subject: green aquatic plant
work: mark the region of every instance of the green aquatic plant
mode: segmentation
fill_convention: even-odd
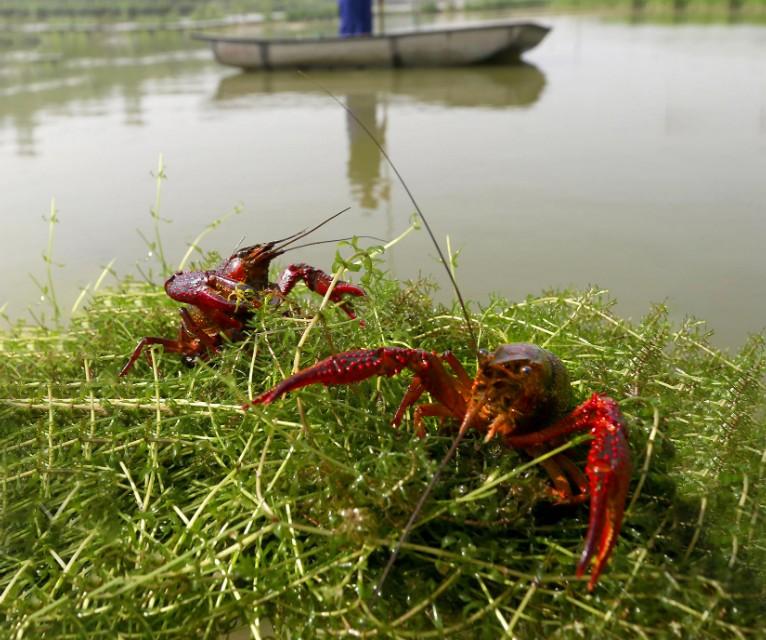
[[[299,365],[351,348],[399,345],[451,351],[473,372],[474,356],[459,309],[434,304],[429,282],[395,282],[369,257],[357,275],[369,293],[359,308],[365,327],[305,296],[288,316],[269,307],[256,314],[248,340],[227,346],[219,357],[188,370],[175,355],[154,351],[123,381],[116,376],[139,336],[174,334],[177,308],[158,286],[127,281],[97,294],[66,328],[13,327],[0,337],[0,626],[11,637],[223,637],[236,628],[253,637],[355,636],[389,638],[467,637],[755,637],[760,634],[766,590],[764,366],[766,353],[763,337],[755,336],[733,357],[709,345],[704,324],[691,320],[674,327],[661,306],[635,324],[617,317],[605,290],[551,292],[516,303],[499,298],[473,308],[480,347],[515,341],[536,342],[557,353],[568,366],[578,400],[597,389],[618,399],[628,420],[635,467],[623,533],[594,594],[573,573],[587,523],[587,508],[557,508],[546,499],[546,474],[524,455],[468,435],[438,484],[379,597],[373,589],[415,502],[450,444],[452,431],[435,423],[424,440],[388,425],[408,382],[405,376],[333,388],[310,387],[265,409],[241,411],[241,404],[290,373],[300,344]],[[580,438],[572,454],[581,459],[588,445]]]

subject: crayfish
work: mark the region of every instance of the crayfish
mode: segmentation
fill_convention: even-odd
[[[167,279],[164,286],[169,298],[187,304],[179,310],[181,321],[177,338],[145,337],[140,340],[119,375],[126,376],[146,346],[160,344],[166,352],[180,353],[184,364],[191,366],[199,359],[207,359],[211,353],[218,353],[224,343],[242,340],[247,323],[266,298],[270,297],[270,304],[278,305],[300,280],[312,291],[320,295],[326,294],[332,282],[329,275],[304,263],[291,264],[283,272],[275,284],[269,281],[268,273],[271,261],[286,251],[288,246],[309,234],[347,210],[345,209],[312,228],[275,241],[245,247],[237,251],[215,269],[203,271],[177,271]],[[339,279],[329,297],[353,320],[356,316],[351,303],[344,299],[344,295],[365,296],[364,290],[355,285]]]
[[[472,427],[484,434],[486,442],[499,435],[507,446],[524,451],[539,461],[553,482],[551,493],[558,503],[581,503],[590,496],[589,525],[576,573],[579,578],[591,567],[588,589],[593,590],[611,554],[620,531],[630,481],[631,467],[626,424],[617,402],[607,396],[596,393],[570,411],[571,391],[567,372],[559,357],[533,344],[517,343],[502,345],[491,354],[477,349],[469,313],[451,269],[421,208],[385,149],[365,124],[342,102],[327,92],[367,134],[391,167],[409,197],[430,237],[451,282],[465,317],[467,329],[477,354],[478,370],[473,381],[452,352],[439,354],[415,348],[384,347],[343,352],[329,357],[292,375],[243,406],[269,404],[286,393],[317,382],[327,385],[351,384],[376,376],[393,376],[407,367],[414,375],[392,420],[394,427],[400,424],[407,409],[415,404],[426,391],[435,402],[415,406],[413,420],[416,433],[421,437],[425,434],[423,419],[430,416],[460,421],[460,428],[452,444],[420,498],[391,555],[376,589],[380,595],[383,583],[427,496],[467,430]],[[564,453],[549,454],[550,448],[566,436],[579,431],[590,431],[592,438],[584,475]]]
[[[592,591],[608,560],[620,531],[631,471],[626,425],[617,403],[608,397],[597,393],[570,411],[571,391],[567,372],[562,362],[552,353],[533,344],[515,343],[500,346],[492,354],[480,350],[477,376],[472,380],[455,356],[448,351],[440,355],[420,349],[394,347],[349,351],[331,356],[294,374],[252,400],[251,405],[268,404],[289,392],[311,384],[339,385],[359,382],[374,376],[393,376],[406,368],[415,373],[392,420],[393,426],[399,426],[407,409],[415,404],[426,391],[436,402],[415,406],[413,420],[416,434],[425,436],[423,419],[427,417],[452,418],[461,422],[459,436],[471,427],[481,432],[486,442],[497,436],[509,447],[522,450],[533,457],[543,456],[550,446],[573,432],[590,430],[592,438],[584,475],[565,454],[559,453],[540,461],[553,482],[552,495],[557,503],[580,503],[590,496],[589,526],[582,554],[577,565],[577,575],[581,577],[593,562],[588,587]]]

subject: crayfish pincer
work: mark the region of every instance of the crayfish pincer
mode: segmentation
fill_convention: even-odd
[[[471,428],[485,434],[485,442],[499,436],[507,446],[522,450],[532,457],[541,456],[570,434],[589,430],[592,436],[584,475],[565,454],[559,453],[540,461],[552,482],[551,494],[557,503],[581,503],[590,496],[589,526],[582,554],[577,565],[577,575],[582,576],[592,564],[588,589],[593,590],[611,554],[620,531],[630,479],[631,465],[626,426],[617,401],[597,393],[571,410],[569,378],[563,363],[552,353],[533,344],[515,343],[500,346],[493,353],[479,352],[478,373],[472,381],[455,356],[449,352],[439,355],[424,350],[398,347],[384,347],[344,352],[334,355],[298,372],[252,400],[251,405],[268,404],[287,393],[311,384],[337,385],[354,383],[376,376],[393,376],[406,368],[415,373],[392,420],[394,427],[400,424],[406,411],[427,391],[435,402],[415,406],[413,420],[416,434],[425,435],[423,420],[427,417],[452,418],[461,422],[460,434]]]
[[[204,271],[178,271],[165,281],[165,290],[169,297],[186,305],[179,310],[181,321],[177,338],[145,337],[140,340],[119,375],[126,376],[146,346],[160,344],[166,352],[181,354],[184,364],[191,365],[198,359],[207,359],[211,353],[218,353],[224,343],[241,340],[248,322],[269,294],[273,304],[278,304],[294,287],[299,281],[303,281],[312,292],[325,296],[333,280],[325,272],[303,263],[289,264],[275,284],[269,281],[268,273],[271,261],[286,251],[288,246],[344,212],[343,210],[309,230],[300,232],[281,240],[244,247],[225,260],[215,269]],[[353,284],[338,279],[328,298],[335,303],[352,319],[356,318],[352,305],[343,296],[365,296],[365,291]]]

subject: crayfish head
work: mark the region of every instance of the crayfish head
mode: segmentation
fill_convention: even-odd
[[[493,353],[479,353],[479,371],[474,389],[475,393],[485,395],[487,404],[493,414],[503,414],[520,427],[527,423],[546,421],[564,413],[570,404],[570,388],[567,372],[560,360],[552,353],[535,345],[526,343],[513,343],[499,346]]]
[[[282,254],[284,250],[275,249],[276,242],[263,243],[242,248],[229,257],[217,270],[218,274],[244,283],[258,290],[264,290],[268,288],[268,274],[270,263],[274,258]]]

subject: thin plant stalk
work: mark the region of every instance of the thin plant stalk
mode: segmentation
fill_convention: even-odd
[[[154,226],[155,238],[153,245],[161,264],[162,272],[166,276],[169,272],[169,266],[165,258],[160,231],[160,223],[162,219],[160,215],[161,201],[162,181],[167,178],[164,165],[163,155],[160,153],[158,159],[158,163],[155,177],[156,181],[155,198],[154,205],[150,211],[153,221]]]
[[[216,219],[205,227],[190,244],[186,252],[180,262],[178,266],[179,271],[184,269],[194,250],[200,251],[200,243],[203,238],[227,220],[235,215],[241,213],[243,209],[241,205],[237,205],[230,211],[225,214],[221,217]]]
[[[33,275],[32,278],[42,295],[44,301],[47,300],[50,304],[53,315],[53,320],[56,327],[60,327],[61,314],[61,310],[56,297],[53,276],[53,244],[55,232],[55,225],[59,222],[55,202],[55,198],[51,198],[50,214],[47,219],[48,225],[48,237],[46,250],[42,256],[46,266],[46,280],[45,284],[40,283]],[[41,320],[40,324],[44,324]]]

